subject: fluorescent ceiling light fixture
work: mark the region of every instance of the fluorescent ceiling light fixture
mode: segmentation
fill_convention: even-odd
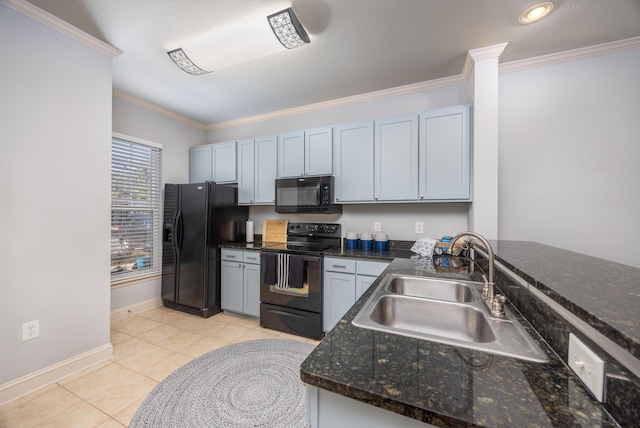
[[[268,16],[268,21],[272,28],[274,33],[283,46],[288,49],[292,49],[301,46],[310,42],[309,38],[305,30],[302,26],[291,8],[288,8],[284,10]]]
[[[186,72],[193,75],[199,75],[209,73],[209,72],[202,69],[197,66],[187,57],[182,48],[179,48],[168,52],[168,54],[173,61],[182,69]]]
[[[176,48],[171,50],[167,53],[173,61],[186,72],[193,75],[205,74],[210,72],[300,46],[309,43],[309,37],[290,7],[279,12],[266,16],[256,16],[228,24],[223,27],[178,44]]]
[[[519,20],[520,24],[527,24],[531,23],[536,22],[549,15],[554,7],[554,2],[543,2],[532,6],[527,9],[520,15]]]

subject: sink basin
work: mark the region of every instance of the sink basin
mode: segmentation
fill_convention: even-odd
[[[351,323],[357,327],[451,345],[536,362],[547,362],[548,358],[515,318],[508,308],[505,308],[506,318],[493,317],[481,296],[483,284],[479,283],[408,275],[387,274]]]
[[[462,305],[456,305],[439,301],[392,295],[386,295],[378,299],[370,314],[370,319],[374,322],[385,326],[432,336],[443,336],[462,341],[476,343],[485,343],[495,341],[495,336],[488,322],[481,311],[473,307]]]
[[[470,287],[460,282],[410,276],[393,276],[390,280],[387,286],[387,290],[393,293],[409,296],[421,297],[454,302],[470,302],[474,300],[474,297]]]

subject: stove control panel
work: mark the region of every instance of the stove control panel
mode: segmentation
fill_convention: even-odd
[[[295,222],[290,222],[288,225],[287,236],[309,236],[324,237],[341,238],[341,225],[336,223],[317,223]]]

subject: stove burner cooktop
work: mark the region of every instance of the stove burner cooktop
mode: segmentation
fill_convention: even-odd
[[[287,230],[287,243],[263,243],[262,251],[273,251],[312,254],[317,254],[340,245],[341,231],[341,225],[333,223],[313,223],[289,222]]]

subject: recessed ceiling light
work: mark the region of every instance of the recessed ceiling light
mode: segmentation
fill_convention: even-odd
[[[550,14],[554,7],[554,2],[543,2],[532,6],[527,9],[520,15],[519,20],[520,24],[529,24],[540,20]]]

